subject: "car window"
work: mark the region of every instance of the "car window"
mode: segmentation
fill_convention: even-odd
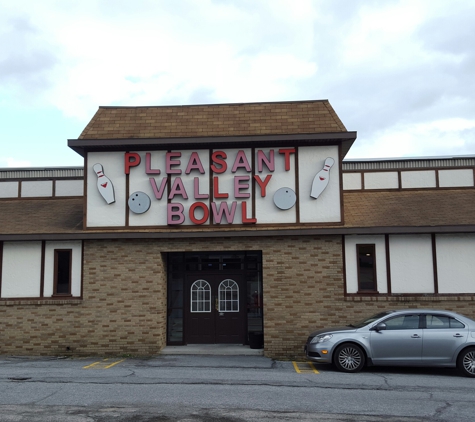
[[[434,329],[455,328],[465,328],[464,324],[452,317],[441,315],[437,315],[428,314],[426,317],[426,329]]]
[[[361,328],[385,316],[392,313],[392,311],[385,311],[374,315],[359,322],[354,324],[350,324],[349,326],[357,328]]]
[[[419,315],[415,315],[411,314],[412,315],[402,315],[395,317],[387,319],[383,321],[386,325],[386,330],[400,330],[415,329],[419,328]]]

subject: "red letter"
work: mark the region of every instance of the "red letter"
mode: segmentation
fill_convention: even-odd
[[[202,174],[206,173],[205,172],[205,171],[202,164],[198,154],[197,152],[192,152],[187,167],[185,171],[186,174],[189,174],[192,170],[196,169]]]
[[[202,195],[199,191],[199,179],[200,178],[196,177],[194,179],[194,198],[197,199],[205,199],[209,198],[209,195],[204,193]]]
[[[230,194],[226,193],[220,193],[219,190],[219,181],[218,177],[213,177],[213,198],[228,198]]]
[[[266,187],[270,180],[272,176],[273,175],[267,175],[264,181],[262,181],[258,175],[254,175],[254,178],[260,187],[261,189],[261,197],[265,197],[266,195]]]
[[[176,165],[180,165],[182,161],[178,160],[174,160],[171,158],[176,157],[181,157],[181,152],[167,152],[166,155],[166,170],[167,174],[181,174],[181,169],[172,169],[171,167]]]
[[[257,220],[256,218],[247,218],[247,205],[246,201],[241,203],[242,207],[242,223],[245,224],[254,224],[258,221]]]
[[[170,192],[168,199],[173,199],[175,195],[181,195],[184,199],[188,199],[188,196],[185,188],[181,179],[181,177],[178,177],[174,179]]]
[[[232,224],[234,219],[237,203],[236,201],[233,201],[230,209],[229,210],[226,202],[221,202],[220,204],[219,211],[217,208],[216,203],[212,202],[211,206],[213,214],[213,221],[220,225],[224,212],[226,220],[228,224]]]
[[[146,174],[159,174],[161,173],[160,169],[151,169],[151,153],[146,153]]]
[[[129,174],[131,169],[129,168],[134,167],[139,165],[141,161],[141,158],[139,154],[135,153],[125,153],[125,158],[124,156],[125,164],[125,174]],[[134,158],[133,159],[133,160],[130,159]]]
[[[217,164],[221,167],[217,167],[213,164],[211,166],[211,170],[215,173],[224,173],[227,169],[227,164],[225,160],[227,157],[226,153],[223,151],[214,151],[212,155],[212,161]],[[222,158],[217,158],[220,157]]]
[[[251,172],[251,168],[248,161],[244,151],[243,150],[239,150],[232,168],[232,172],[234,173],[238,170],[237,169],[241,167],[245,168],[247,172]]]
[[[170,225],[182,224],[185,220],[184,214],[183,213],[184,207],[182,204],[178,203],[168,203],[167,206],[167,224]],[[176,217],[178,218],[173,218]]]
[[[257,162],[258,172],[262,172],[263,170],[263,163],[266,165],[269,171],[274,172],[275,168],[274,151],[272,148],[269,152],[269,158],[268,160],[265,154],[262,150],[258,150],[257,155]]]
[[[249,182],[250,178],[250,176],[235,176],[234,179],[234,197],[237,198],[249,198],[251,193],[247,192],[241,192],[241,190],[245,189],[249,189],[249,183],[245,183],[241,184],[241,181],[245,181]]]
[[[199,225],[204,223],[208,220],[209,216],[209,210],[207,206],[202,202],[196,202],[191,205],[189,211],[189,216],[192,222],[195,224]],[[201,219],[197,220],[194,214],[194,210],[198,207],[199,207],[203,209],[204,216]]]
[[[287,149],[279,149],[279,153],[285,155],[285,170],[288,171],[290,170],[290,154],[296,153],[295,152],[295,148],[289,148]]]
[[[157,181],[153,178],[149,178],[150,183],[156,198],[157,199],[161,199],[166,185],[167,179],[165,176],[162,180],[160,187],[159,189],[156,182]]]

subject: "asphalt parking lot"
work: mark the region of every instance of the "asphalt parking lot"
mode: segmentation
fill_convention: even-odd
[[[316,365],[303,361],[277,361],[261,356],[157,356],[144,359],[120,356],[99,358],[38,358],[0,357],[0,421],[89,421],[248,421],[286,420],[297,421],[324,420],[347,421],[375,421],[383,418],[389,421],[472,421],[475,413],[474,395],[475,379],[460,377],[454,369],[402,368],[368,368],[358,374],[338,373],[329,366]]]

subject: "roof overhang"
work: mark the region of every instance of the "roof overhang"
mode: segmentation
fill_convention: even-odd
[[[271,230],[267,229],[259,230],[209,231],[162,231],[158,232],[144,231],[87,231],[72,233],[18,234],[0,234],[0,241],[50,240],[106,240],[129,239],[168,239],[191,238],[214,238],[257,237],[293,236],[338,235],[379,235],[384,234],[388,235],[417,234],[444,234],[475,233],[475,225],[461,225],[457,226],[427,226],[417,227],[413,226],[373,227],[332,227]]]
[[[234,136],[212,137],[170,138],[141,138],[119,139],[68,139],[68,146],[83,157],[89,152],[118,151],[161,150],[178,149],[186,150],[193,149],[238,148],[264,147],[325,145],[336,144],[341,144],[341,160],[345,157],[358,135],[354,130],[350,132],[340,132],[307,134],[275,135]]]

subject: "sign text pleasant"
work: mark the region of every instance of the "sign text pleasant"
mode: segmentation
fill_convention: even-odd
[[[221,150],[213,151],[210,155],[210,165],[211,181],[205,176],[206,172],[202,161],[208,162],[197,151],[191,152],[189,158],[183,159],[181,151],[157,152],[146,152],[145,157],[145,173],[150,176],[149,181],[156,199],[161,201],[164,197],[165,188],[169,182],[169,188],[167,210],[167,221],[169,225],[182,224],[185,220],[185,208],[182,202],[191,198],[195,200],[188,209],[188,215],[193,224],[204,224],[209,220],[211,212],[213,223],[225,222],[229,224],[233,223],[237,207],[241,206],[242,224],[257,224],[256,218],[249,217],[246,199],[251,197],[251,182],[256,186],[256,194],[266,198],[266,188],[272,178],[272,174],[262,175],[263,172],[272,173],[276,170],[276,154],[283,157],[283,168],[276,171],[291,171],[291,157],[295,152],[295,148],[285,148],[281,149],[257,150],[255,157],[255,170],[253,175],[253,170],[245,151],[240,150],[229,155],[226,151]],[[142,158],[140,154],[128,151],[124,156],[124,170],[126,175],[130,174],[131,169],[140,165]],[[226,190],[220,184],[220,176],[230,172],[233,176],[233,188]],[[153,154],[165,154],[164,161],[165,168],[152,168]],[[180,175],[194,175],[192,192],[185,188],[185,184]],[[211,183],[211,195],[201,189],[205,183]],[[211,199],[209,205],[201,200]]]

